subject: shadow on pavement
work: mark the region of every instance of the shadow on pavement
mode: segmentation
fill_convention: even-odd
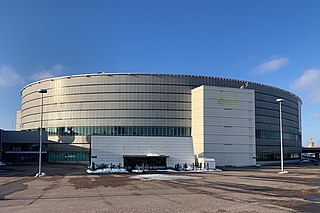
[[[42,165],[42,172],[47,173],[45,174],[49,176],[53,176],[78,175],[87,175],[86,171],[87,167],[86,165],[62,164],[47,164],[47,163]],[[38,164],[34,163],[22,163],[20,164],[11,164],[3,166],[0,167],[0,177],[31,177],[35,176],[36,173],[38,173]]]

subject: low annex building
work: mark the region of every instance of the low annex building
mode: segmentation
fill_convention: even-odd
[[[0,162],[8,162],[12,163],[21,162],[38,162],[39,158],[39,139],[40,139],[38,131],[9,131],[0,129]],[[43,130],[42,137],[42,153],[43,161],[46,162],[47,160],[48,137],[47,133]]]

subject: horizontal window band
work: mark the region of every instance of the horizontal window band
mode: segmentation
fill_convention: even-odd
[[[264,130],[256,129],[256,138],[259,139],[276,140],[280,140],[280,132],[278,131]],[[283,132],[283,138],[284,140],[301,141],[301,134],[294,133],[290,132]]]
[[[161,94],[166,95],[170,94],[175,95],[187,95],[191,96],[191,92],[189,93],[185,93],[167,92],[91,92],[89,93],[72,93],[68,94],[50,95],[45,95],[43,98],[45,99],[55,97],[68,96],[85,95],[106,94]],[[26,103],[41,99],[41,97],[39,97],[37,98],[31,99],[27,101],[23,101],[22,105],[26,104]]]
[[[257,119],[257,115],[258,116],[262,118],[274,118],[279,120],[279,116],[274,116],[263,114],[255,114],[255,115]],[[289,119],[283,116],[282,117],[283,120],[287,120],[298,123],[299,122],[297,118],[297,120]]]
[[[59,113],[62,112],[86,112],[103,111],[112,111],[110,110],[119,111],[161,111],[168,112],[166,111],[183,112],[191,112],[191,110],[175,109],[80,109],[76,110],[67,110],[55,111],[51,111],[43,112],[43,114]],[[25,118],[34,115],[38,115],[41,113],[39,112],[37,113],[28,114],[26,115],[21,117],[21,118]]]
[[[277,126],[278,130],[279,128],[279,124],[269,123],[260,122],[256,122],[256,124],[261,124],[268,125]],[[284,125],[282,121],[282,126],[284,127],[288,127],[293,128],[298,130],[298,127],[289,125]]]
[[[266,103],[271,103],[275,105],[279,110],[279,103],[274,101],[269,101],[256,98],[255,101],[258,101]],[[298,112],[298,105],[297,108],[294,108],[294,107],[282,104],[282,107],[287,107],[292,109]]]
[[[202,85],[211,86],[216,86],[230,88],[238,88],[238,86],[230,87],[232,86],[225,86],[223,85],[231,82],[229,81],[234,79],[229,79],[223,80],[224,83],[219,83],[216,81],[221,81],[221,79],[212,79],[212,83],[204,82],[200,82],[198,81],[200,80],[196,78],[193,80],[197,81],[200,83],[194,84],[179,84],[178,82],[167,84],[169,83],[149,83],[145,82],[141,83],[132,83],[128,82],[120,83],[109,83],[83,84],[79,84],[60,86],[59,88],[83,87],[102,86],[127,86],[125,85],[134,86],[163,86],[182,87],[186,87],[190,88],[190,90],[194,88]],[[267,93],[260,91],[257,89],[251,88],[256,91],[255,92],[256,94],[265,95],[271,97],[275,98],[273,99],[279,98],[279,95],[274,95],[274,91],[275,89],[285,93],[286,94],[292,96],[296,99],[297,98],[299,98],[293,94],[275,87],[270,87],[270,93]],[[36,91],[25,94],[25,95],[21,97],[23,98],[27,96],[38,92]],[[290,101],[294,104],[298,104],[296,102],[289,100],[291,99],[286,99],[286,101]],[[259,88],[266,85],[256,85],[256,88]],[[58,88],[56,87],[48,87],[47,90]],[[30,87],[35,86],[36,84],[34,85],[30,85]],[[28,88],[27,86],[25,89]]]
[[[179,84],[175,83],[171,84],[151,83],[103,83],[101,84],[83,84],[71,85],[61,86],[58,88],[66,88],[79,87],[83,87],[102,86],[124,86],[128,85],[129,86],[162,86],[181,87],[197,87],[198,85],[183,84]],[[35,93],[39,93],[36,91],[34,91],[23,96],[22,98]],[[57,88],[58,87],[50,87],[46,89],[49,90]],[[191,88],[190,91],[191,93]]]
[[[112,119],[118,120],[120,119],[135,120],[133,119],[142,120],[190,120],[191,122],[191,118],[179,118],[155,117],[91,117],[89,118],[69,118],[51,119],[43,119],[43,121],[59,121],[76,120],[95,120]],[[33,120],[35,121],[31,121],[22,123],[22,125],[24,125],[30,123],[37,123],[41,121],[39,120]]]
[[[57,103],[45,104],[43,106],[48,106],[64,104],[73,104],[80,103],[78,104],[91,103],[128,103],[180,103],[191,104],[191,101],[168,101],[150,100],[106,100],[100,101],[102,100],[98,100],[96,101],[79,101],[61,102]],[[36,105],[34,106],[33,106],[26,108],[23,109],[22,112],[28,109],[36,108],[41,107],[41,105]]]
[[[270,93],[266,93],[261,91],[255,91],[256,94],[263,95],[271,97],[274,97],[271,99],[274,99],[274,102],[277,102],[275,101],[278,97],[279,98],[280,95],[273,95],[275,94],[270,91]],[[296,105],[298,104],[290,99],[285,99],[284,97],[285,101],[288,101],[294,104],[295,105]],[[290,94],[289,92],[285,91],[283,92],[287,92],[287,94],[289,93],[289,95],[293,95],[295,94]],[[294,96],[294,98],[299,98],[296,96]],[[270,103],[273,103],[271,100]],[[280,88],[275,88],[278,89]]]
[[[71,136],[94,135],[117,136],[168,136],[187,137],[191,137],[191,128],[183,126],[184,127],[178,126],[76,126],[70,127],[51,127],[47,128],[48,136]],[[38,131],[38,129],[31,129],[28,131]]]
[[[255,109],[260,109],[265,111],[269,111],[268,110],[273,112],[277,112],[275,113],[279,114],[279,109],[274,109],[266,108],[258,106],[256,106]],[[288,114],[293,116],[295,117],[299,117],[298,113],[296,114],[289,112],[286,111],[282,109],[282,114],[285,115],[283,114]]]

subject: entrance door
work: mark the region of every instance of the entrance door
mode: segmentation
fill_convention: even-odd
[[[145,169],[153,170],[151,169],[163,169],[167,167],[166,158],[166,156],[123,156],[124,160],[124,167],[125,167],[129,170],[139,168],[144,170]]]

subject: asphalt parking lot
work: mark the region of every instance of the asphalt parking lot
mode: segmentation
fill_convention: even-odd
[[[274,166],[250,168],[228,168],[220,172],[194,173],[166,173],[166,177],[172,177],[165,180],[148,180],[136,178],[138,174],[114,174],[88,175],[85,171],[85,166],[50,164],[44,165],[43,169],[48,175],[37,179],[34,175],[39,167],[35,164],[27,165],[9,165],[0,167],[0,212],[320,212],[320,166],[308,164],[285,166],[288,174],[280,175],[278,166]]]

